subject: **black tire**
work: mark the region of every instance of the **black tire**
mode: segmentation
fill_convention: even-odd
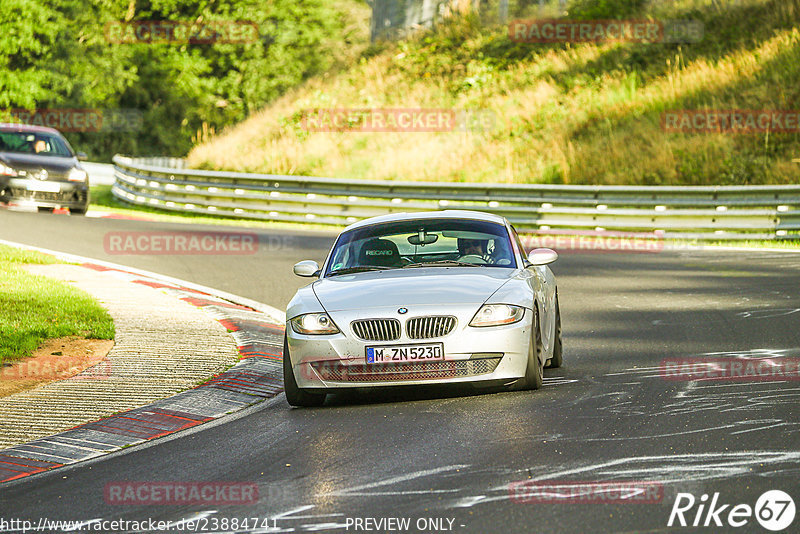
[[[554,343],[553,356],[548,361],[546,367],[549,368],[560,368],[563,364],[563,351],[561,327],[560,308],[557,295],[556,298],[555,339]]]
[[[70,208],[70,215],[85,215],[88,209],[88,206],[84,206],[80,208]]]
[[[543,363],[538,356],[541,349],[541,337],[539,323],[538,307],[534,306],[534,319],[532,325],[533,330],[529,346],[527,367],[523,384],[523,389],[535,390],[541,388],[543,383]]]
[[[290,405],[297,407],[317,407],[323,405],[327,394],[311,393],[298,387],[294,376],[288,349],[288,342],[286,336],[284,336],[283,368],[284,386],[287,400]]]
[[[53,213],[55,209],[56,208],[51,207],[41,207],[41,206],[36,208],[38,212],[42,212]]]

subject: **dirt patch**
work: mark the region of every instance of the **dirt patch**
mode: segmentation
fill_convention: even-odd
[[[114,345],[114,340],[87,339],[74,337],[47,340],[29,357],[9,365],[8,362],[0,368],[0,398],[34,388],[43,384],[73,377],[90,368],[90,371],[79,377],[87,380],[108,378],[111,374],[111,365],[106,356]]]

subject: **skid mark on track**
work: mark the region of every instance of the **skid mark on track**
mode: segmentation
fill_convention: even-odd
[[[469,468],[470,466],[465,464],[439,467],[432,469],[418,471],[389,478],[332,492],[331,495],[339,496],[362,495],[371,495],[374,493],[364,490],[370,490],[381,487],[390,486],[407,482],[444,473],[455,472],[460,470]],[[398,495],[406,493],[402,491],[398,491],[389,493]],[[414,493],[419,493],[413,490],[408,490]]]
[[[731,321],[773,319],[771,318],[783,317],[800,313],[800,308],[783,308],[767,307],[737,312],[733,312],[728,310],[719,310],[717,314],[713,316],[707,317],[703,320],[708,324],[713,323],[726,324]],[[667,319],[658,319],[651,321],[651,326],[675,326],[689,324],[689,320],[674,321]]]
[[[367,495],[372,503],[392,503],[397,495],[417,495],[437,490],[437,500],[426,500],[424,505],[426,513],[431,514],[433,509],[453,510],[471,508],[485,504],[511,501],[510,485],[518,481],[563,483],[592,481],[617,482],[646,481],[663,484],[665,493],[663,502],[671,502],[670,496],[711,481],[728,480],[743,477],[765,477],[777,475],[796,475],[800,461],[800,451],[746,450],[748,451],[626,456],[607,460],[574,462],[555,467],[549,462],[522,468],[474,468],[470,466],[450,466],[387,478],[374,483],[361,485],[336,492],[317,495],[324,498],[336,497],[342,501],[338,505],[346,507],[348,498],[362,499]],[[406,491],[371,491],[377,488],[405,483]],[[302,530],[310,530],[333,524],[328,518],[323,523],[303,523]],[[448,479],[437,488],[428,477],[445,473]],[[286,513],[288,517],[314,507],[308,505]],[[479,479],[480,490],[474,486]],[[449,488],[445,494],[441,486]]]
[[[557,481],[561,483],[590,481],[619,482],[644,481],[657,482],[669,487],[670,492],[686,491],[689,487],[714,480],[721,480],[747,476],[757,476],[761,477],[778,474],[797,474],[800,451],[741,451],[737,452],[639,456],[625,457],[604,461],[574,465],[555,470],[548,464],[503,473],[498,478],[502,479],[488,490],[476,494],[464,495],[443,505],[450,508],[470,508],[478,505],[511,500],[510,483],[519,481],[538,482]],[[663,502],[671,502],[665,498]]]
[[[732,436],[778,433],[785,440],[795,439],[800,430],[800,420],[779,410],[784,407],[800,404],[800,385],[790,376],[764,376],[762,380],[723,380],[711,377],[696,380],[676,381],[667,379],[663,365],[637,367],[606,373],[593,382],[594,388],[587,396],[577,398],[568,405],[573,409],[589,403],[593,412],[614,417],[624,417],[637,432],[622,431],[612,434],[598,430],[593,433],[562,433],[552,437],[552,441],[606,442],[616,443],[666,439],[686,435],[710,434]],[[795,358],[800,356],[800,349],[755,348],[747,350],[709,352],[686,356],[687,362],[697,361],[702,365],[707,358],[709,364],[722,360],[741,360],[745,366],[756,362],[771,362],[775,364],[783,358]],[[648,433],[652,421],[668,417],[680,417],[683,422],[679,430]],[[657,403],[653,402],[652,387],[662,390]]]
[[[736,316],[741,319],[747,319],[751,318],[756,319],[764,319],[785,316],[795,314],[800,312],[800,308],[770,308],[766,309],[750,310],[736,313]]]

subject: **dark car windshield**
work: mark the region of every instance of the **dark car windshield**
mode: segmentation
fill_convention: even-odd
[[[332,252],[325,276],[375,270],[423,267],[448,267],[470,266],[517,268],[508,231],[504,225],[485,221],[443,218],[445,219],[423,219],[376,224],[354,229],[339,236]]]
[[[73,153],[64,139],[57,135],[49,133],[40,132],[0,130],[0,152],[7,152],[46,156],[72,157]]]

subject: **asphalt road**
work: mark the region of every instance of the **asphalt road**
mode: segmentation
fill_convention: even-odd
[[[800,392],[795,381],[670,381],[659,374],[663,359],[716,356],[742,360],[767,353],[779,358],[800,358],[800,255],[768,252],[667,251],[637,254],[567,253],[552,267],[558,279],[564,329],[565,367],[545,372],[545,386],[541,391],[489,393],[420,391],[338,395],[320,409],[290,409],[282,396],[225,420],[68,468],[46,473],[0,487],[0,517],[33,520],[172,520],[199,518],[199,524],[183,524],[193,531],[253,531],[253,519],[241,529],[244,518],[258,518],[259,532],[620,532],[711,531],[766,532],[753,516],[738,530],[727,524],[729,510],[738,503],[752,506],[766,490],[784,490],[800,505]],[[106,259],[182,278],[282,307],[303,281],[290,276],[293,261],[323,258],[331,237],[297,232],[253,230],[267,246],[250,256],[123,256],[106,253],[102,237],[109,231],[186,230],[176,225],[0,212],[0,238]],[[138,506],[106,504],[105,485],[127,481],[240,481],[259,485],[258,503],[244,506]],[[657,482],[657,503],[630,501],[576,503],[545,496],[542,502],[519,502],[510,498],[509,485],[523,480],[539,483]],[[704,493],[710,502],[718,491],[717,506],[729,504],[719,517],[724,526],[695,529],[666,526],[679,492],[693,495],[697,502],[683,517],[692,524]],[[357,523],[365,518],[410,518],[408,530],[391,529],[396,524]],[[145,524],[114,531],[152,531]],[[709,501],[698,518],[703,525]],[[797,531],[798,518],[787,531]]]

